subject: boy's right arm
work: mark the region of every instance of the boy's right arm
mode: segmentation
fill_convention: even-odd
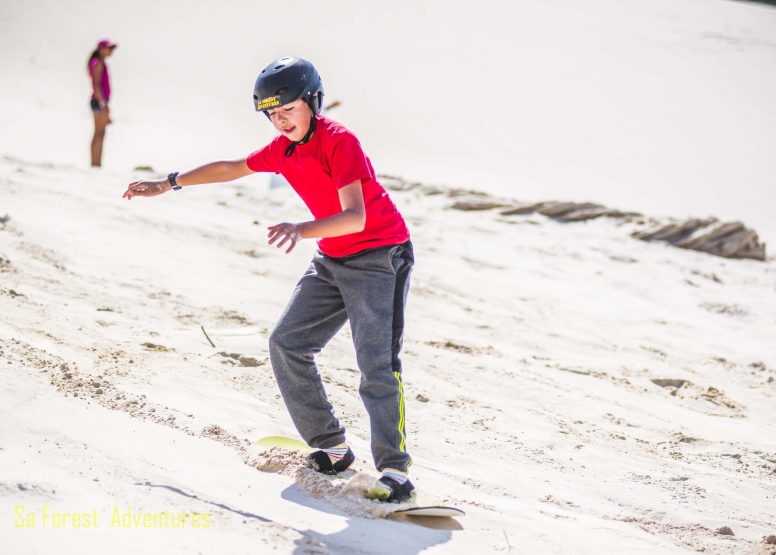
[[[237,160],[213,162],[184,173],[180,173],[176,178],[177,185],[184,187],[194,185],[232,181],[248,175],[254,173],[247,165],[247,158]],[[122,197],[129,200],[136,196],[150,197],[160,195],[172,189],[169,179],[149,181],[139,181],[131,183]]]

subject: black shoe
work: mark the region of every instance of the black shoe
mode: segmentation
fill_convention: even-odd
[[[307,466],[318,472],[328,475],[335,475],[348,469],[355,460],[355,456],[349,446],[347,452],[341,459],[332,464],[331,458],[322,449],[309,454],[307,460]]]
[[[383,476],[377,482],[374,487],[371,488],[366,495],[367,499],[375,499],[383,501],[391,501],[400,503],[409,500],[411,496],[411,492],[415,489],[411,482],[408,480],[403,484],[387,476]]]

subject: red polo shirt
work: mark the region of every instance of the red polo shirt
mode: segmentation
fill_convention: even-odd
[[[355,135],[339,123],[319,115],[316,119],[316,130],[309,143],[297,145],[291,157],[285,157],[284,153],[291,141],[281,134],[266,146],[247,157],[247,166],[255,172],[272,172],[282,174],[306,204],[316,220],[339,214],[342,210],[338,194],[339,189],[361,179],[366,212],[366,223],[363,231],[339,237],[319,239],[318,244],[322,252],[333,257],[341,257],[351,255],[367,249],[400,244],[409,240],[409,232],[401,215],[383,187],[378,182],[371,164]]]

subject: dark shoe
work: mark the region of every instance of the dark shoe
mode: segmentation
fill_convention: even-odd
[[[389,501],[401,503],[409,500],[411,496],[411,492],[415,489],[411,482],[408,480],[403,484],[387,476],[383,476],[377,482],[374,487],[371,488],[366,495],[367,499],[375,499],[383,501]]]
[[[307,466],[318,472],[328,475],[334,475],[346,470],[352,465],[355,460],[355,456],[349,446],[347,452],[341,459],[333,464],[328,454],[321,450],[316,451],[308,455]]]

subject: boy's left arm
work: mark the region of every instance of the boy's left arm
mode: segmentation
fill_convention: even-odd
[[[366,212],[361,183],[361,179],[339,189],[338,193],[342,211],[332,216],[318,220],[295,224],[285,222],[269,228],[269,244],[273,244],[280,239],[276,247],[281,248],[284,244],[290,243],[285,253],[291,252],[298,241],[304,238],[326,238],[347,235],[363,231],[366,223]]]

